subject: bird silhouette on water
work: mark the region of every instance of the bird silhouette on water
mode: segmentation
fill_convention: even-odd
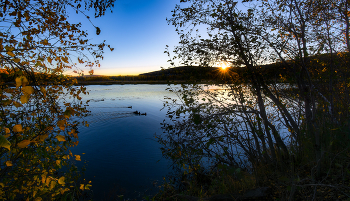
[[[132,112],[137,115],[142,115],[146,116],[148,114],[146,113],[142,113],[136,110],[137,111]]]

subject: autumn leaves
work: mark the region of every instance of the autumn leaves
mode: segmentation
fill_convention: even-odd
[[[80,155],[73,155],[68,148],[78,144],[78,128],[79,124],[89,125],[83,119],[88,113],[85,102],[83,102],[81,95],[87,93],[85,86],[75,87],[77,81],[64,75],[68,69],[76,70],[77,75],[84,72],[79,68],[85,66],[89,68],[89,73],[93,73],[92,67],[98,67],[104,48],[114,49],[104,43],[92,45],[87,32],[81,29],[81,23],[74,24],[69,21],[67,10],[71,9],[88,17],[82,8],[95,10],[95,17],[102,16],[107,8],[113,6],[113,0],[107,4],[102,0],[92,2],[79,0],[74,1],[58,0],[39,1],[23,0],[14,0],[10,1],[1,1],[0,6],[0,127],[0,200],[48,200],[59,199],[68,191],[75,190],[75,197],[82,190],[89,189],[91,184],[84,182],[78,182],[80,174],[73,162],[82,160]]]
[[[35,198],[35,200],[43,200],[48,197],[55,197],[60,196],[71,189],[70,185],[75,182],[72,175],[77,173],[72,172],[68,172],[57,174],[62,167],[66,167],[77,168],[71,165],[71,161],[81,161],[81,155],[74,155],[67,149],[78,144],[78,137],[77,126],[79,122],[72,120],[74,116],[83,116],[86,111],[82,105],[79,93],[85,93],[83,88],[77,87],[73,89],[68,86],[62,85],[36,85],[34,81],[44,75],[38,73],[30,74],[28,73],[8,71],[10,76],[14,76],[15,87],[9,87],[0,89],[0,163],[0,199],[5,198],[15,199],[19,192],[27,197]],[[74,97],[77,103],[67,102],[64,98],[67,96]],[[54,81],[60,77],[51,75],[48,80]],[[90,184],[82,183],[82,189],[88,189]],[[8,192],[4,189],[13,189]],[[80,184],[76,184],[78,189]]]

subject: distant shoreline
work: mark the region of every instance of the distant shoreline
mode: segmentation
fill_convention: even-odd
[[[141,84],[194,84],[192,83],[201,84],[207,84],[211,82],[209,81],[191,81],[181,80],[171,81],[163,80],[160,80],[156,81],[79,81],[73,85],[77,86],[97,85],[125,85],[130,84],[134,85]],[[11,87],[15,87],[16,86],[14,82],[8,82],[6,83],[3,84]],[[50,85],[49,83],[48,87]]]
[[[182,84],[191,83],[188,81],[183,80],[173,81],[159,80],[157,81],[78,81],[78,83],[74,85],[77,85],[113,85],[117,85],[134,84]]]

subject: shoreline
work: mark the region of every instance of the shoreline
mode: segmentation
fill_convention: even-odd
[[[164,80],[154,81],[79,81],[78,79],[78,83],[74,84],[77,86],[86,85],[118,85],[135,84],[133,85],[140,84],[190,84],[194,82],[184,80],[168,81]],[[198,84],[205,84],[211,82],[205,81],[201,81],[197,82],[194,83]]]

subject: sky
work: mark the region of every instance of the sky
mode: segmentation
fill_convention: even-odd
[[[166,68],[171,65],[166,61],[170,58],[164,52],[167,44],[171,49],[178,44],[179,38],[173,25],[168,25],[166,18],[170,18],[174,9],[176,4],[179,4],[179,0],[116,0],[112,13],[107,9],[105,16],[98,18],[91,18],[93,24],[101,29],[101,35],[95,35],[95,29],[83,16],[75,14],[74,12],[70,13],[70,17],[73,22],[82,22],[82,28],[89,32],[89,39],[96,43],[100,43],[106,40],[106,44],[108,44],[115,48],[113,52],[106,50],[100,68],[94,68],[94,75],[136,75],[143,73],[160,70],[162,67]],[[88,69],[83,69],[87,73]]]

